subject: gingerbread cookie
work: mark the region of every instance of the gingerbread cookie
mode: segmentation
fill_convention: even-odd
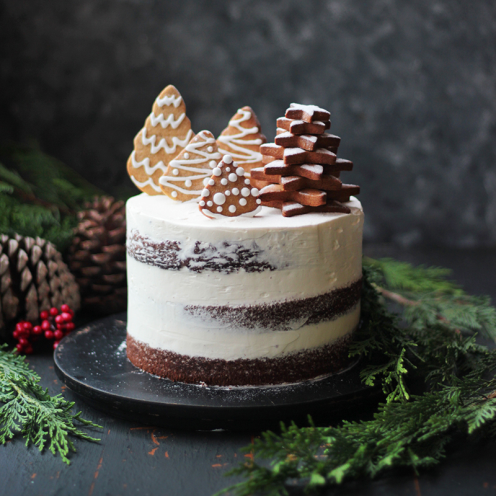
[[[314,151],[310,151],[299,148],[284,148],[281,146],[274,143],[261,145],[261,151],[264,157],[269,157],[272,159],[282,159],[286,165],[297,165],[309,163],[312,164],[324,164],[331,165],[335,163],[336,159],[336,154],[325,148],[318,148]]]
[[[265,174],[262,168],[252,170],[251,178],[261,182],[273,183],[277,183],[281,185],[285,191],[291,191],[303,189],[320,189],[326,191],[340,190],[342,186],[342,181],[331,175],[323,175],[318,179],[314,180],[299,176],[284,176],[276,175],[274,176]]]
[[[228,154],[242,167],[249,173],[251,169],[262,165],[262,157],[260,151],[260,146],[267,141],[265,136],[261,132],[261,126],[253,110],[250,107],[246,106],[237,111],[237,112],[229,122],[228,127],[223,130],[217,141],[219,151],[224,155]]]
[[[313,105],[303,105],[295,103],[291,103],[290,108],[286,110],[285,117],[289,119],[301,120],[308,123],[315,122],[324,122],[329,121],[330,117],[330,112],[317,106]]]
[[[289,132],[284,132],[279,134],[275,138],[275,144],[288,148],[298,147],[312,152],[318,148],[328,148],[332,147],[337,149],[340,142],[340,137],[327,133],[323,133],[319,135],[296,135]]]
[[[255,174],[255,177],[260,180],[261,178],[258,171],[263,171],[264,176],[296,176],[305,177],[309,179],[316,180],[320,179],[324,173],[324,167],[321,165],[312,165],[308,164],[293,166],[286,166],[282,160],[275,160],[261,168],[252,169],[252,175]],[[271,179],[271,183],[278,182],[274,179]]]
[[[250,179],[246,177],[244,169],[234,162],[231,155],[225,155],[217,167],[213,169],[213,173],[202,192],[199,207],[201,212],[208,217],[212,218],[227,217],[234,217],[242,215],[253,216],[259,212],[261,201],[259,198],[259,190],[251,186]]]
[[[328,200],[326,204],[316,207],[306,206],[294,201],[276,202],[262,202],[262,205],[281,209],[282,215],[288,217],[310,213],[318,212],[337,213],[343,213],[347,214],[351,213],[351,209],[337,201],[332,200]]]
[[[331,125],[330,121],[324,122],[317,122],[307,123],[301,120],[297,120],[289,119],[285,117],[277,118],[277,128],[286,131],[290,132],[293,134],[311,134],[315,135],[324,133],[326,129],[330,129]]]
[[[178,156],[169,162],[166,173],[159,180],[160,186],[164,194],[175,200],[181,201],[185,201],[197,198],[201,195],[201,192],[211,175],[213,170],[221,158],[221,154],[218,151],[216,141],[211,132],[204,130],[197,134],[187,145]]]
[[[278,184],[271,184],[261,189],[259,195],[261,202],[276,201],[292,201],[297,202],[303,205],[315,207],[326,204],[327,198],[327,192],[314,189],[306,189],[295,191],[285,191],[282,185]]]
[[[144,126],[134,139],[134,149],[129,158],[127,164],[128,173],[131,179],[140,190],[150,195],[163,194],[158,181],[167,170],[167,166],[172,159],[177,156],[193,137],[190,120],[186,116],[186,107],[180,94],[174,86],[169,85],[162,91],[153,104],[152,112],[146,120]]]

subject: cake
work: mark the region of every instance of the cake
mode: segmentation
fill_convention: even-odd
[[[314,127],[303,126],[300,144],[311,148],[301,149],[301,160],[316,160],[313,164],[298,162],[293,142],[288,140],[288,132],[278,131],[286,141],[267,145],[260,140],[260,162],[266,166],[246,172],[224,151],[220,162],[206,155],[219,153],[210,133],[203,131],[190,141],[196,148],[178,150],[178,159],[172,159],[159,183],[173,189],[181,181],[178,191],[187,200],[177,201],[178,195],[145,192],[127,201],[127,255],[128,293],[127,354],[132,363],[146,372],[175,381],[196,384],[222,386],[261,386],[300,382],[338,372],[349,365],[348,347],[360,319],[363,212],[360,202],[349,194],[359,191],[356,186],[341,184],[340,171],[350,169],[351,162],[335,159],[336,137],[320,136],[328,127],[323,109],[299,105],[285,112],[290,122],[309,122]],[[327,143],[326,148],[315,148],[317,140],[308,139],[308,129],[314,129],[320,143]],[[203,191],[193,190],[193,180],[203,176]],[[177,107],[178,94],[168,92],[165,96]],[[149,186],[152,180],[141,176],[140,182]],[[174,172],[174,162],[183,166],[180,172]],[[193,154],[204,144],[204,155]],[[186,160],[195,164],[184,166]]]

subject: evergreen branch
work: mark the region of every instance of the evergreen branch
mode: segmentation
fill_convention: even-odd
[[[218,493],[222,494],[230,491],[239,496],[246,496],[258,492],[272,496],[288,494],[289,482],[302,484],[307,492],[361,477],[374,478],[396,467],[407,466],[417,471],[438,464],[445,456],[445,447],[456,434],[472,435],[483,430],[487,435],[496,436],[496,378],[486,378],[496,370],[496,352],[474,342],[478,331],[489,337],[496,338],[496,313],[488,298],[469,296],[456,284],[446,279],[450,272],[441,268],[412,267],[408,264],[387,259],[378,261],[367,258],[364,262],[364,277],[362,299],[362,324],[350,349],[350,356],[359,355],[364,357],[361,375],[363,382],[370,386],[380,383],[386,395],[386,402],[380,405],[372,420],[357,422],[344,422],[336,427],[315,427],[309,418],[310,427],[300,428],[293,423],[288,427],[281,425],[281,433],[266,432],[250,446],[243,448],[257,458],[235,468],[226,474],[242,476],[245,480]],[[421,395],[410,395],[407,386],[407,375],[415,374],[426,383],[427,391]],[[383,297],[400,305],[403,311],[400,319],[385,308]],[[257,459],[269,461],[262,465]]]
[[[97,425],[80,417],[81,413],[71,414],[74,402],[67,402],[61,394],[51,397],[48,392],[39,386],[40,377],[30,370],[23,357],[7,351],[5,345],[0,345],[0,400],[3,404],[0,408],[0,444],[4,444],[15,437],[19,432],[26,440],[26,446],[34,443],[42,452],[46,446],[54,455],[58,453],[64,462],[69,464],[68,455],[70,451],[76,451],[74,444],[70,438],[72,436],[95,442],[100,441],[78,429],[76,422],[88,427],[102,428]]]

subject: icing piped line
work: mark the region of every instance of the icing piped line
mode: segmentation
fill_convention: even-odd
[[[146,137],[146,128],[143,128],[142,138],[142,142],[144,146],[151,144],[151,148],[150,152],[153,154],[157,153],[162,147],[168,155],[176,152],[177,146],[185,147],[192,137],[193,132],[190,128],[184,139],[180,139],[173,135],[172,140],[173,144],[170,148],[165,138],[161,138],[157,146],[155,143],[158,136],[154,135],[149,138]]]
[[[156,102],[159,107],[163,107],[164,105],[168,106],[173,105],[176,109],[180,104],[182,100],[182,99],[181,95],[177,96],[177,97],[173,95],[169,96],[165,95],[167,96],[161,97],[163,98],[157,97]]]
[[[147,157],[140,161],[137,161],[135,157],[136,156],[136,152],[134,149],[131,155],[132,165],[135,169],[143,166],[147,175],[152,176],[158,169],[164,173],[165,173],[167,169],[163,161],[159,161],[158,163],[153,166],[150,166],[150,159]]]
[[[147,181],[142,182],[138,181],[135,177],[131,175],[130,177],[131,179],[138,188],[142,188],[148,186],[152,187],[153,189],[159,193],[161,193],[161,191],[160,187],[156,185],[153,181],[151,177],[146,180]]]
[[[248,212],[233,217],[222,215],[224,214],[212,212],[211,210],[204,209],[204,211],[208,212],[208,214],[204,214],[208,217],[210,217],[216,219],[233,219],[233,220],[237,219],[241,217],[253,217],[258,213],[260,212],[262,207],[258,206],[255,210]]]
[[[173,129],[177,129],[184,119],[186,115],[185,113],[181,114],[175,121],[174,114],[170,114],[165,120],[164,118],[164,114],[155,115],[153,112],[150,115],[150,120],[153,127],[156,127],[159,123],[163,129],[167,128],[170,125]]]
[[[262,160],[262,156],[260,152],[255,151],[245,148],[246,145],[262,145],[262,139],[246,140],[242,139],[247,135],[258,133],[259,130],[257,126],[250,128],[242,128],[241,123],[251,119],[251,111],[240,109],[237,111],[243,115],[239,118],[230,120],[229,124],[238,130],[239,134],[229,135],[223,135],[219,136],[218,141],[231,148],[231,151],[223,149],[219,147],[219,151],[223,154],[229,154],[237,161],[241,163],[255,163]]]

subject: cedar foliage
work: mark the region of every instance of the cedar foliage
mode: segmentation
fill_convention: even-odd
[[[496,436],[496,378],[492,377],[496,367],[496,352],[474,342],[478,333],[494,341],[496,337],[496,310],[491,306],[488,298],[467,295],[458,285],[447,279],[450,271],[440,268],[413,267],[409,264],[388,259],[380,260],[364,259],[364,282],[362,300],[362,324],[350,352],[352,356],[362,354],[366,360],[360,376],[366,385],[382,385],[386,397],[371,420],[356,422],[344,421],[336,427],[316,427],[310,420],[310,428],[281,424],[281,433],[266,432],[243,451],[252,453],[257,460],[247,461],[226,474],[242,476],[245,480],[222,491],[242,496],[258,493],[272,496],[289,494],[290,483],[302,485],[308,494],[320,488],[358,478],[374,478],[396,467],[411,467],[416,471],[436,465],[446,456],[445,448],[455,435],[472,435],[481,432],[489,436]],[[422,394],[410,394],[407,378],[414,375],[426,382],[426,391]],[[387,300],[400,305],[403,310],[400,315],[393,314],[385,306]]]
[[[13,237],[15,233],[25,236],[43,238],[55,244],[62,253],[68,246],[73,236],[73,229],[77,225],[76,212],[82,208],[83,202],[103,192],[93,186],[68,167],[56,159],[45,154],[33,145],[16,145],[8,145],[0,149],[0,220],[0,233]]]

